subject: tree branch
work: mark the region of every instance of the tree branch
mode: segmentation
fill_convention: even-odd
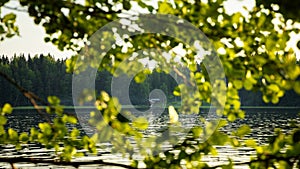
[[[137,168],[128,165],[116,163],[109,162],[105,162],[102,160],[84,161],[72,161],[68,162],[64,161],[58,161],[54,159],[42,159],[32,158],[18,157],[14,157],[10,158],[0,157],[0,161],[2,162],[6,162],[11,164],[16,163],[27,162],[36,164],[40,163],[47,164],[51,164],[63,166],[72,166],[76,168],[77,168],[82,165],[89,165],[96,164],[108,166],[113,166],[125,168],[130,169],[135,169]]]
[[[267,163],[272,160],[282,161],[286,161],[287,163],[291,165],[290,160],[295,159],[299,159],[299,156],[282,157],[280,157],[273,155],[269,155],[268,158],[264,159],[259,158],[257,159],[246,162],[234,163],[233,162],[234,166],[248,165],[252,165],[250,164],[258,162],[263,162]],[[221,168],[227,165],[221,164],[223,165],[218,165],[211,167],[208,168],[213,169]]]
[[[51,123],[51,119],[42,112],[40,107],[39,106],[36,102],[37,101],[43,104],[44,105],[49,106],[49,104],[45,101],[33,93],[27,90],[18,84],[15,80],[10,77],[5,73],[1,71],[0,72],[0,76],[1,76],[10,83],[18,89],[31,103],[40,115],[46,119],[49,123]]]
[[[12,7],[4,5],[2,6],[5,8],[11,10],[18,11],[16,12],[21,12],[28,13],[28,11],[24,9],[20,9],[16,7]]]
[[[0,76],[1,76],[11,84],[17,88],[31,103],[39,114],[44,118],[48,121],[47,122],[51,123],[51,119],[42,112],[42,110],[44,110],[45,109],[41,107],[36,103],[38,102],[45,106],[49,106],[52,110],[53,109],[55,108],[52,106],[47,102],[42,99],[32,92],[24,88],[20,85],[13,79],[8,75],[5,73],[1,71],[0,72]],[[64,113],[68,115],[75,116],[72,113],[64,112]]]

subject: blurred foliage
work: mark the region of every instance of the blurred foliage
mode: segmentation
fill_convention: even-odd
[[[67,115],[62,113],[63,109],[59,104],[59,99],[53,96],[48,98],[48,100],[51,106],[47,107],[47,113],[56,115],[56,118],[54,118],[52,123],[46,122],[38,124],[39,128],[31,128],[30,132],[17,133],[14,129],[10,128],[6,131],[5,131],[4,127],[6,123],[6,114],[10,114],[12,112],[12,108],[9,104],[5,104],[2,108],[1,111],[0,142],[2,144],[15,144],[17,150],[22,149],[21,144],[32,143],[39,143],[43,145],[49,149],[54,148],[57,156],[63,161],[69,161],[75,156],[82,156],[84,155],[76,150],[82,149],[86,149],[92,153],[96,153],[95,143],[92,139],[87,136],[80,136],[79,130],[75,128],[71,130],[67,129],[67,124],[76,124],[77,122],[76,117]]]
[[[14,13],[11,13],[7,14],[2,17],[1,16],[0,29],[0,41],[2,41],[6,38],[10,38],[14,36],[15,35],[19,35],[19,31],[17,26],[15,25],[16,19],[16,15]]]
[[[259,7],[259,5],[264,5],[264,7],[270,10],[274,10],[279,12],[280,13],[287,19],[291,19],[291,20],[299,22],[300,21],[299,18],[300,12],[294,7],[296,7],[300,6],[300,2],[298,1],[293,1],[277,0],[257,0],[256,3]]]
[[[300,144],[299,140],[300,126],[296,123],[292,132],[285,134],[279,129],[275,131],[267,146],[257,145],[254,140],[239,140],[252,130],[247,126],[242,126],[230,134],[223,133],[220,129],[238,118],[244,118],[244,112],[240,108],[240,98],[237,91],[242,88],[249,91],[260,91],[265,102],[278,103],[287,90],[293,90],[299,94],[299,80],[300,68],[292,49],[287,47],[291,32],[300,33],[287,19],[297,20],[298,13],[294,13],[291,7],[299,2],[279,2],[279,9],[266,10],[270,5],[262,2],[265,6],[256,5],[246,16],[238,12],[230,15],[225,12],[222,0],[192,1],[175,0],[171,3],[167,1],[159,1],[157,7],[146,1],[137,0],[133,1],[122,0],[106,1],[85,0],[84,3],[73,0],[57,0],[51,1],[19,0],[20,4],[25,7],[29,15],[34,18],[34,22],[43,26],[47,34],[45,41],[54,43],[60,50],[71,49],[79,52],[81,48],[80,44],[87,44],[79,54],[69,59],[66,64],[68,71],[78,75],[89,68],[96,68],[100,70],[106,70],[118,77],[122,72],[131,75],[144,67],[138,62],[130,62],[122,63],[128,59],[130,55],[139,50],[154,48],[159,52],[154,54],[150,52],[144,54],[142,58],[150,58],[157,61],[156,70],[167,73],[175,72],[181,79],[173,94],[182,97],[182,108],[179,112],[189,114],[199,112],[201,101],[212,102],[223,109],[215,109],[218,115],[227,117],[227,120],[207,121],[203,118],[204,126],[199,126],[190,130],[190,135],[180,140],[171,133],[183,131],[178,123],[169,123],[162,135],[145,138],[142,131],[147,129],[148,124],[146,119],[134,117],[130,112],[122,112],[121,107],[116,99],[111,97],[105,92],[101,92],[95,103],[97,111],[91,113],[90,124],[100,131],[91,137],[79,136],[77,129],[68,130],[66,124],[78,122],[75,118],[64,114],[58,98],[49,97],[48,101],[51,106],[46,110],[49,114],[53,113],[57,116],[52,123],[40,123],[38,129],[32,129],[30,133],[18,133],[12,129],[5,130],[3,126],[6,122],[5,115],[11,113],[11,107],[5,104],[1,111],[1,130],[0,141],[5,144],[12,143],[19,147],[20,143],[31,141],[43,144],[48,148],[54,148],[62,161],[70,161],[72,156],[79,155],[77,149],[85,149],[95,153],[95,142],[110,142],[113,146],[113,152],[122,153],[132,160],[132,167],[138,167],[140,163],[144,163],[147,168],[179,168],[183,165],[187,168],[211,168],[200,160],[206,155],[217,155],[216,145],[230,144],[234,147],[247,146],[255,148],[257,153],[256,157],[245,163],[252,168],[286,168],[299,167],[300,155]],[[19,32],[15,24],[15,14],[6,14],[1,19],[0,32],[2,37],[11,37]],[[172,17],[158,17],[153,21],[152,15],[140,15],[136,14],[138,8],[143,8],[147,13],[170,14],[186,20],[172,25]],[[197,57],[194,41],[198,38],[201,46],[210,53],[202,60]],[[134,79],[141,84],[151,71],[145,70]],[[211,64],[216,62],[221,59],[226,77],[226,83],[220,72],[220,68]],[[182,47],[186,54],[176,62],[176,47]],[[107,24],[119,29],[105,30],[93,36],[96,31]],[[205,35],[200,35],[192,31],[187,22],[199,28]],[[133,159],[135,147],[144,159],[139,161]],[[218,53],[213,51],[210,45],[204,43],[206,35]],[[229,159],[229,163],[219,167],[226,168],[232,168],[235,164]],[[171,150],[161,151],[164,143],[172,146]],[[132,123],[121,119],[124,114],[132,119]],[[161,51],[166,51],[172,57],[168,61]],[[167,32],[171,32],[180,38],[166,37]],[[120,17],[124,19],[124,23],[112,22]],[[142,33],[149,28],[158,33]],[[142,30],[132,30],[131,25],[136,25]],[[9,1],[1,1],[2,10]],[[137,143],[134,148],[131,143],[132,138]],[[88,43],[94,40],[98,46]],[[186,69],[179,69],[182,63]],[[124,43],[118,42],[120,36]],[[213,78],[219,76],[222,80]],[[129,31],[136,31],[135,35]],[[173,116],[175,111],[171,108]],[[214,58],[215,53],[219,56]]]

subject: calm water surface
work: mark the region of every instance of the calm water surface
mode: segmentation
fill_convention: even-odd
[[[243,124],[247,124],[252,128],[252,132],[244,138],[246,139],[250,137],[256,139],[259,144],[265,144],[270,136],[271,136],[275,128],[282,128],[284,132],[289,132],[291,129],[288,124],[293,120],[300,123],[300,119],[298,115],[299,109],[247,109],[246,117],[242,120],[238,120],[233,123],[231,123],[220,130],[229,133]],[[255,151],[250,148],[243,147],[236,149],[232,148],[229,146],[216,146],[219,152],[218,156],[207,156],[203,158],[203,161],[208,163],[211,165],[216,165],[226,163],[229,157],[236,162],[242,162],[249,161],[250,157],[254,155]],[[23,111],[19,110],[13,112],[8,118],[8,125],[5,127],[10,127],[20,132],[28,132],[31,127],[37,127],[38,122],[43,122],[42,118],[34,111]],[[122,156],[118,154],[111,154],[109,148],[105,149],[99,149],[99,156],[88,156],[76,159],[74,160],[85,160],[102,159],[111,162],[129,164],[128,160],[122,158]],[[49,158],[53,157],[53,150],[48,150],[38,145],[32,144],[26,144],[21,152],[29,157]],[[167,125],[168,120],[168,116],[164,115],[159,116],[153,116],[151,120],[151,124],[145,134],[154,135],[159,134],[160,129]],[[180,123],[187,128],[198,125],[202,125],[197,115],[193,115],[195,116],[180,115]],[[12,157],[21,156],[21,153],[17,152],[12,145],[0,146],[0,156]],[[72,167],[64,167],[45,164],[27,164],[21,163],[15,165],[19,168],[68,168]],[[11,168],[9,164],[4,163],[0,163],[0,169]],[[92,165],[94,166],[83,166],[79,168],[106,168],[108,167]],[[81,128],[81,126],[69,126],[70,128],[74,127]],[[204,112],[204,117],[211,118],[208,116]],[[89,130],[82,130],[83,134]],[[241,166],[240,168],[245,168],[245,166]],[[91,132],[86,134],[92,134]]]

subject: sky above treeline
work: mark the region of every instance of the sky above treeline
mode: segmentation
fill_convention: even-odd
[[[34,24],[33,19],[29,17],[27,13],[14,11],[8,9],[2,8],[2,15],[6,13],[13,12],[17,14],[17,25],[19,26],[20,36],[16,36],[10,39],[6,39],[2,42],[0,42],[0,54],[5,56],[12,57],[15,53],[17,56],[21,54],[25,54],[25,56],[29,54],[33,56],[37,54],[50,54],[56,58],[68,58],[76,53],[72,51],[61,51],[57,49],[57,47],[50,43],[44,43],[45,32],[43,27]],[[242,6],[246,6],[248,8],[252,8],[256,3],[252,0],[228,0],[224,5],[227,13],[234,13],[240,11],[245,12]],[[291,44],[295,51],[296,49],[296,55],[299,60],[300,58],[300,50],[297,50],[295,42],[300,39],[300,34],[293,34]],[[13,7],[19,6],[16,1],[13,1],[7,5]]]

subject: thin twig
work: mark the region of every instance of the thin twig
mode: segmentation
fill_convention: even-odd
[[[42,112],[40,106],[35,102],[37,101],[44,105],[49,106],[49,104],[45,101],[33,93],[27,90],[18,84],[15,80],[10,77],[5,73],[1,71],[0,72],[0,76],[1,76],[10,83],[18,89],[31,103],[40,115],[43,117],[51,124],[51,119]]]
[[[13,165],[15,164],[11,162],[10,164],[12,169],[18,169]]]
[[[16,11],[21,12],[28,13],[28,11],[24,9],[20,9],[17,7],[11,7],[6,5],[2,6],[7,9]]]
[[[263,159],[259,158],[259,159],[252,160],[247,162],[234,163],[235,166],[247,165],[251,165],[252,163],[261,162],[268,162],[272,160],[285,161],[290,162],[289,160],[300,158],[297,156],[285,157],[269,156],[268,157],[270,158]],[[211,167],[208,168],[213,169],[222,168],[224,166],[226,166],[226,164],[221,164],[223,165],[218,165]]]
[[[42,99],[38,96],[32,92],[26,89],[20,85],[13,79],[5,73],[1,71],[0,72],[0,76],[1,76],[10,83],[18,89],[31,103],[40,115],[46,119],[47,121],[47,122],[51,123],[51,119],[47,116],[44,115],[46,114],[41,111],[45,109],[37,104],[38,101],[42,105],[50,107],[51,109],[55,109],[55,107],[49,104],[49,103]],[[72,113],[64,112],[66,114],[71,116],[75,116]]]
[[[59,165],[64,166],[71,166],[78,167],[82,165],[89,165],[96,164],[101,165],[112,166],[121,167],[129,169],[136,169],[136,168],[129,165],[122,164],[109,162],[106,162],[102,160],[83,161],[72,161],[68,162],[64,161],[58,161],[54,159],[48,160],[50,159],[40,159],[34,158],[16,157],[9,157],[11,158],[0,157],[0,161],[3,162],[7,162],[11,164],[16,163],[27,162],[36,164],[40,163],[47,164]]]

